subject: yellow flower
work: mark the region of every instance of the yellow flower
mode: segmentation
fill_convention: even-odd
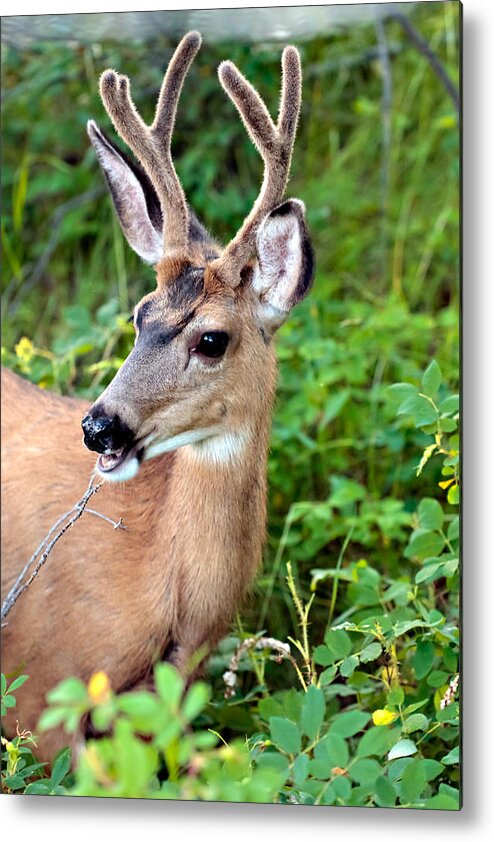
[[[105,672],[100,671],[93,674],[89,680],[88,685],[88,693],[92,702],[96,704],[102,704],[109,701],[111,688],[109,679]]]
[[[24,336],[20,340],[15,346],[15,351],[17,356],[19,360],[23,365],[27,365],[31,360],[34,354],[34,348],[33,344],[30,339]]]
[[[372,718],[374,725],[379,726],[389,725],[396,720],[398,714],[384,709],[378,709],[372,713]]]

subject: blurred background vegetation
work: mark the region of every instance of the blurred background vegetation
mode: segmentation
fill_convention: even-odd
[[[416,385],[433,358],[443,373],[434,390],[444,399],[458,388],[459,373],[459,128],[457,107],[445,84],[398,17],[391,5],[380,16],[298,40],[289,32],[252,43],[207,39],[192,68],[181,99],[174,139],[176,167],[192,207],[207,226],[224,242],[233,235],[257,195],[262,174],[260,160],[216,77],[218,62],[230,57],[258,89],[273,113],[277,112],[280,48],[291,40],[300,48],[304,71],[303,104],[288,193],[305,201],[317,259],[314,290],[281,330],[278,338],[279,384],[269,464],[269,535],[263,568],[252,599],[237,623],[236,637],[262,629],[282,640],[298,632],[297,612],[286,579],[286,562],[291,561],[295,585],[302,601],[315,594],[310,621],[311,639],[317,644],[331,623],[354,617],[374,604],[366,592],[332,584],[314,585],[314,570],[352,570],[362,560],[383,579],[377,602],[411,619],[414,601],[403,596],[425,557],[408,550],[411,531],[418,527],[417,511],[422,498],[439,500],[447,525],[456,517],[458,470],[433,457],[417,476],[421,455],[434,440],[435,430],[403,411],[399,417],[387,387],[398,381]],[[123,240],[84,126],[90,117],[111,128],[98,95],[98,76],[109,66],[131,76],[134,98],[145,117],[150,117],[163,72],[178,38],[163,34],[146,40],[78,39],[74,29],[73,40],[34,40],[18,46],[6,39],[2,48],[3,288],[3,362],[46,388],[94,399],[124,359],[133,339],[126,321],[135,302],[153,287],[153,270],[142,265]],[[406,4],[407,19],[434,54],[445,78],[458,88],[460,5],[455,2]],[[437,577],[423,596],[454,625],[458,623],[458,596],[448,577]],[[224,705],[222,724],[238,730],[250,727],[247,712]],[[272,688],[290,686],[289,665],[266,664]],[[363,680],[355,691],[328,691],[335,711],[357,692],[360,704],[366,692]],[[235,643],[227,641],[211,663],[212,674],[220,675]],[[458,645],[442,680],[456,670]],[[409,639],[399,656],[405,662],[414,648]],[[456,425],[446,418],[442,432],[453,433]],[[385,598],[383,587],[402,586]],[[445,486],[453,472],[455,493]]]

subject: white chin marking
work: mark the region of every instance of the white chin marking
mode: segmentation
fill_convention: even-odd
[[[230,432],[221,432],[216,428],[209,428],[189,431],[172,437],[163,441],[152,444],[146,448],[144,459],[150,459],[161,454],[175,450],[181,447],[188,446],[188,453],[199,460],[216,464],[225,464],[236,458],[241,454],[248,437],[245,430]]]
[[[164,453],[169,452],[181,447],[199,442],[215,434],[216,430],[213,428],[211,429],[198,429],[182,433],[171,437],[162,441],[158,441],[146,447],[144,459],[147,460]]]
[[[109,482],[124,482],[129,480],[136,476],[140,467],[138,459],[134,456],[127,458],[122,464],[111,471],[106,472],[99,470],[96,464],[96,469],[100,477]]]
[[[228,432],[207,438],[196,444],[190,449],[194,457],[215,464],[226,464],[240,457],[243,451],[248,438],[248,433],[244,430],[240,430],[233,432]]]

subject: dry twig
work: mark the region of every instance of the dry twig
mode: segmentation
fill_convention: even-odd
[[[52,527],[24,567],[2,605],[1,614],[2,624],[15,603],[21,595],[31,584],[36,577],[51,551],[57,542],[65,533],[81,516],[85,510],[107,521],[115,528],[124,528],[121,517],[118,521],[113,521],[102,514],[92,509],[86,509],[88,501],[101,488],[101,483],[94,485],[94,473],[82,498],[68,511],[61,516]],[[25,579],[29,571],[41,552],[43,552],[26,582]],[[61,527],[51,540],[50,539],[57,527]]]

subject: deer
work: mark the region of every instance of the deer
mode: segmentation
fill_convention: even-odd
[[[171,141],[180,93],[188,70],[201,45],[201,34],[190,31],[180,42],[167,66],[151,126],[144,122],[132,101],[129,78],[109,68],[100,77],[100,97],[117,133],[134,155],[132,159],[91,119],[86,126],[129,247],[156,270],[156,288],[142,297],[133,310],[135,344],[113,379],[94,403],[50,393],[7,370],[2,370],[2,594],[8,591],[26,560],[55,521],[82,493],[93,470],[101,483],[97,498],[98,518],[88,514],[57,543],[36,579],[12,608],[2,631],[3,671],[9,674],[28,673],[29,679],[19,690],[17,705],[5,722],[9,731],[16,721],[34,733],[49,690],[69,675],[87,681],[95,671],[105,671],[115,692],[129,691],[148,682],[157,661],[168,661],[188,678],[200,672],[206,656],[226,634],[253,581],[261,562],[266,530],[267,461],[276,378],[275,333],[312,286],[315,262],[302,200],[284,199],[301,105],[301,61],[297,48],[287,45],[282,54],[282,81],[278,121],[275,125],[262,98],[230,60],[220,63],[218,77],[264,162],[264,176],[258,197],[233,239],[222,248],[190,210],[172,160]],[[70,739],[58,727],[40,736],[38,755],[47,761]],[[71,738],[75,747],[87,736],[87,723]],[[112,529],[104,519],[121,518],[125,529]]]

